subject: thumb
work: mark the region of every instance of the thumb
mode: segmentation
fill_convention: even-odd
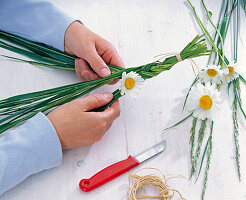
[[[105,105],[110,102],[113,98],[113,94],[108,92],[107,93],[99,94],[94,94],[89,96],[82,99],[80,99],[80,102],[82,106],[82,110],[84,111],[88,111],[92,110],[96,108],[98,108]]]
[[[98,54],[95,47],[92,47],[87,50],[87,54],[86,59],[88,63],[89,63],[91,67],[96,73],[97,74],[101,77],[106,77],[110,75],[111,74],[110,70],[107,65],[106,65],[104,61]]]

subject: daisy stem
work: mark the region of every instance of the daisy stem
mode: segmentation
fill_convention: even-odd
[[[233,17],[234,18],[233,22],[233,26],[234,32],[233,30],[234,41],[233,39],[234,43],[234,61],[237,62],[237,55],[238,45],[238,41],[239,25],[239,21],[240,9],[239,5],[238,5],[237,6],[236,12],[232,13],[234,14]],[[239,3],[239,0],[237,0],[237,4],[240,4]]]
[[[210,15],[204,2],[204,0],[202,0],[202,3],[205,10],[207,14],[208,20],[209,18],[210,23],[216,31],[220,39],[221,45],[222,58],[223,58],[222,60],[224,60],[224,53],[223,49],[224,47],[223,40],[221,35],[219,31],[212,21]],[[223,66],[222,67],[223,69]]]
[[[215,44],[211,36],[205,27],[201,20],[197,14],[197,13],[194,6],[193,5],[190,1],[191,0],[187,0],[190,5],[192,8],[194,12],[199,25],[200,25],[201,28],[203,32],[207,39],[214,49],[221,59],[225,66],[227,66],[227,65],[224,60],[224,59],[220,53],[220,51]]]
[[[186,95],[182,110],[183,112],[186,105],[187,101],[187,100],[189,96],[189,94],[191,90],[191,89],[196,83],[199,79],[198,76],[194,79],[194,80],[189,89]]]

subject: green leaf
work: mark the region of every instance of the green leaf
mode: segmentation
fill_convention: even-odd
[[[208,175],[209,170],[210,166],[212,151],[213,146],[212,143],[212,137],[213,123],[212,121],[210,136],[210,137],[207,153],[207,162],[205,171],[204,182],[202,192],[202,200],[204,200],[205,193],[207,185]]]
[[[5,31],[0,31],[0,38],[4,39],[15,44],[17,44],[30,50],[38,54],[46,55],[52,58],[65,62],[69,64],[74,64],[75,57],[69,55],[62,52],[61,51],[46,45],[31,41],[22,37],[12,34],[4,32]]]
[[[242,106],[241,100],[240,99],[238,95],[238,92],[236,88],[234,88],[234,94],[237,101],[240,109],[246,121],[246,114],[243,109]]]
[[[205,36],[209,42],[212,46],[213,48],[219,56],[224,64],[225,64],[224,58],[223,47],[223,43],[222,46],[222,56],[220,53],[221,50],[219,50],[213,40],[213,39],[208,31],[205,27],[197,13],[195,9],[195,8],[190,1],[191,0],[187,0],[190,5],[191,6],[193,10],[199,25],[201,28]],[[218,30],[212,22],[210,17],[209,16],[208,14],[208,18],[211,24],[214,28],[218,34],[220,38],[222,38]],[[203,0],[202,0],[203,6],[205,9],[207,13],[208,13],[208,12],[204,3]],[[222,42],[222,39],[221,40]]]
[[[198,80],[199,79],[197,76],[191,85],[186,95],[185,99],[182,110],[183,112],[185,107],[190,91],[191,91],[191,89]]]
[[[240,80],[246,85],[246,81],[240,74],[239,76]]]
[[[45,63],[58,64],[56,65],[61,64],[66,65],[66,63],[64,63],[58,60],[56,60],[42,56],[32,52],[22,49],[6,43],[1,41],[0,42],[0,47],[1,47],[14,52],[28,57],[35,60],[45,62]],[[74,66],[72,65],[67,64],[67,66],[71,66],[69,67],[74,68]],[[8,57],[11,58],[13,57]]]
[[[213,122],[212,120],[210,131],[210,136],[209,136],[207,141],[206,144],[206,145],[204,149],[200,165],[198,174],[196,179],[196,183],[200,175],[204,160],[205,156],[207,152],[208,147],[210,143],[210,140],[212,140],[213,124]]]
[[[241,0],[241,5],[245,13],[246,16],[246,0]]]
[[[229,81],[227,90],[228,96],[229,98],[229,93],[230,91],[229,90],[232,82],[230,82]]]
[[[233,114],[232,119],[233,117],[234,136],[235,150],[236,157],[236,161],[237,169],[239,180],[241,180],[240,163],[240,158],[239,143],[238,139],[239,135],[238,124],[238,118],[237,101],[238,103],[237,99],[237,95],[236,91],[235,80],[233,81],[234,89],[234,98],[232,107],[233,109]]]
[[[51,68],[62,69],[73,70],[74,72],[75,68],[73,66],[67,65],[69,66],[58,64],[48,64],[40,62],[32,61],[30,61],[26,60],[13,57],[4,55],[0,55],[0,56],[8,58],[15,60],[24,62],[34,65],[46,67]]]
[[[192,116],[193,113],[191,113],[191,114],[187,116],[175,124],[170,127],[169,127],[163,130],[167,130],[175,127],[183,122]]]
[[[195,158],[194,153],[195,143],[194,145],[195,139],[195,134],[196,130],[197,118],[193,118],[192,126],[190,132],[191,133],[189,142],[190,144],[190,155],[192,167],[192,168],[196,167],[194,166],[195,164]]]
[[[207,119],[201,121],[201,126],[199,130],[198,141],[197,147],[196,149],[196,153],[194,159],[194,165],[192,167],[190,177],[192,177],[195,173],[197,169],[197,162],[200,156],[200,152],[204,137],[206,126]]]

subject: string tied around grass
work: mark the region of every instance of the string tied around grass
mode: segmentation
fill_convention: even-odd
[[[171,56],[175,56],[177,58],[178,62],[181,62],[185,60],[185,58],[184,60],[181,56],[181,53],[179,52],[170,52],[172,53],[167,53],[161,54],[154,56],[154,58],[159,57],[161,57],[157,60],[159,61],[166,58],[166,57]],[[196,77],[199,77],[199,69],[197,65],[193,59],[192,58],[188,58],[189,61],[191,65],[193,72]],[[195,66],[197,70],[197,74],[195,71]]]
[[[181,57],[180,53],[178,53],[175,55],[179,62],[183,61],[183,59]]]

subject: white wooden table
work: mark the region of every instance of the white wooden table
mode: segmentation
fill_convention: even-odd
[[[189,177],[190,170],[189,147],[189,132],[191,125],[191,118],[176,128],[169,131],[162,130],[182,118],[186,113],[182,114],[182,105],[184,96],[194,77],[189,61],[185,61],[176,65],[172,70],[163,73],[154,79],[147,81],[145,87],[137,98],[131,100],[126,98],[120,100],[122,113],[101,141],[91,146],[83,147],[64,152],[63,164],[59,167],[31,176],[22,183],[2,196],[0,200],[78,200],[82,199],[97,200],[120,200],[127,199],[127,193],[129,186],[128,172],[125,174],[95,190],[88,193],[81,192],[77,184],[83,178],[88,178],[101,169],[115,162],[125,158],[130,154],[134,155],[162,140],[167,139],[167,148],[165,152],[134,169],[130,173],[143,167],[155,167],[167,174],[179,174]],[[200,32],[189,6],[182,0],[169,1],[165,0],[97,0],[54,0],[59,6],[79,19],[92,30],[113,43],[127,66],[137,66],[154,60],[153,56],[163,53],[179,51]],[[207,189],[206,199],[213,200],[241,200],[246,199],[246,157],[246,136],[245,121],[240,117],[240,136],[241,158],[242,182],[238,181],[235,165],[233,131],[230,104],[225,101],[223,108],[215,122],[213,140],[214,145]],[[48,88],[73,83],[78,81],[74,73],[63,70],[56,70],[33,66],[23,63],[12,62],[1,58],[0,62],[1,68],[0,80],[1,90],[0,99],[14,95]],[[195,185],[193,180],[178,179],[170,180],[169,184],[180,191],[187,200],[199,200],[203,181],[203,172]],[[239,42],[239,62],[246,64],[246,48],[244,48],[246,37],[245,15],[241,12],[241,26]],[[207,6],[213,13],[213,19],[216,23],[221,1],[206,0]],[[230,30],[226,45],[226,54],[231,55]],[[207,62],[207,57],[194,59],[202,68]],[[112,91],[118,86],[105,86],[95,92]],[[242,99],[246,100],[246,88],[242,86]],[[0,48],[0,53],[14,54]],[[199,13],[204,14],[199,8],[200,4],[196,3]],[[226,93],[222,97],[227,98]]]

